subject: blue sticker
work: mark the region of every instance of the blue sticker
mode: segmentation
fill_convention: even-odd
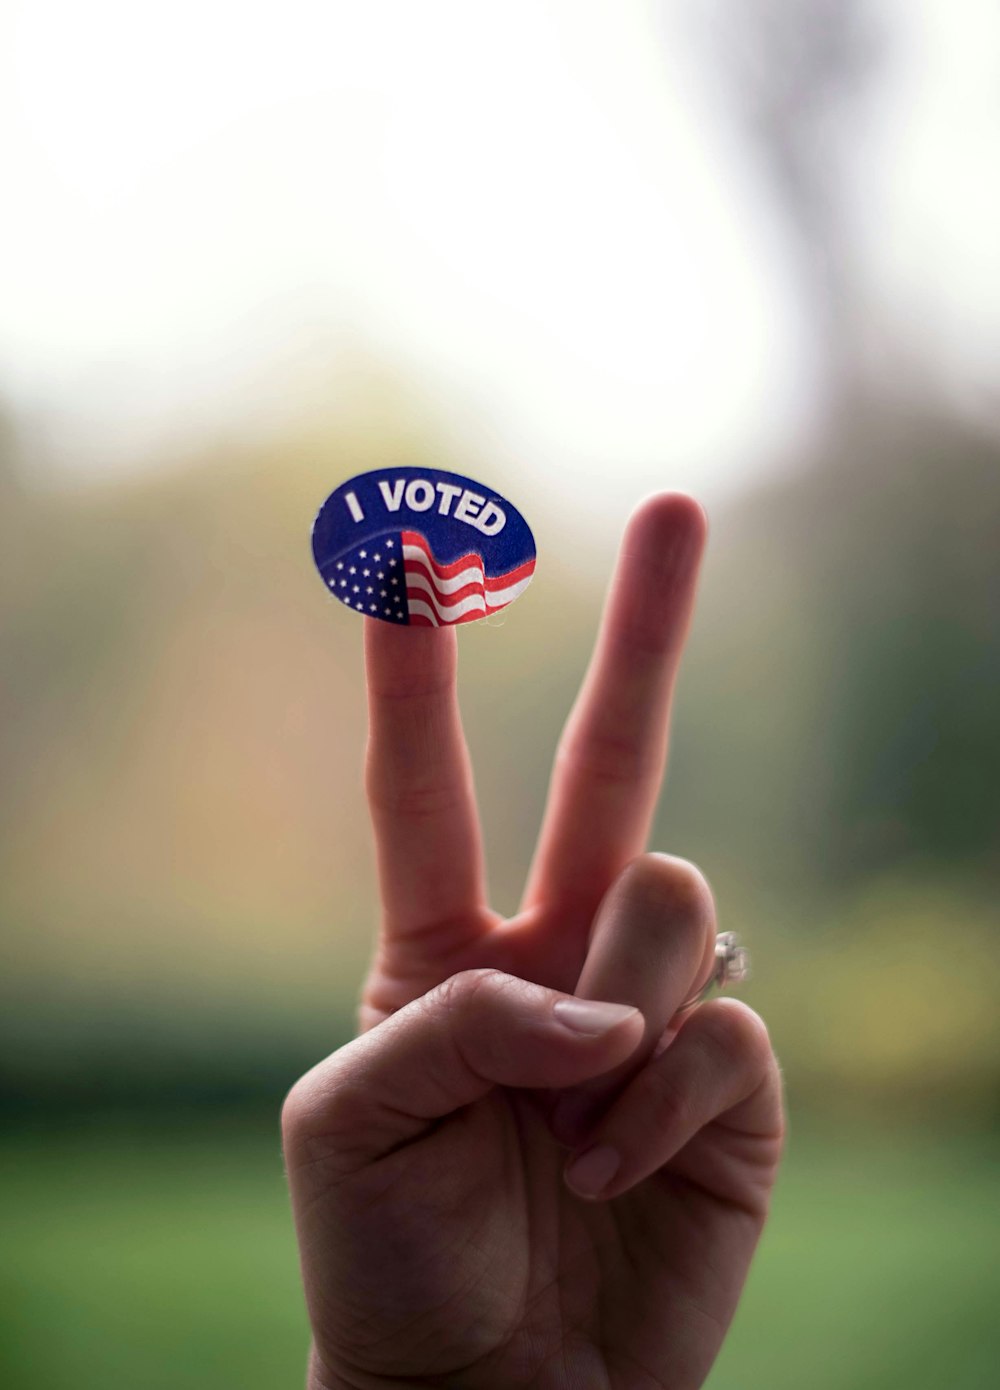
[[[329,591],[355,612],[398,625],[439,626],[474,621],[504,608],[524,591],[533,576],[536,552],[532,532],[518,510],[499,495],[468,478],[439,470],[401,467],[370,471],[342,483],[323,503],[313,526],[312,545],[316,565]]]

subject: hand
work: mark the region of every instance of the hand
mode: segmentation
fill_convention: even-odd
[[[716,926],[711,893],[697,869],[675,858],[642,854],[665,763],[669,707],[704,542],[704,515],[689,498],[665,494],[643,505],[628,525],[594,657],[561,741],[536,855],[519,915],[505,922],[485,905],[478,821],[455,695],[456,632],[365,623],[370,717],[367,786],[377,843],[384,920],[361,1005],[362,1034],[299,1080],[285,1104],[285,1149],[314,1341],[310,1390],[365,1390],[392,1386],[521,1387],[691,1390],[704,1382],[732,1316],[763,1223],[780,1153],[783,1123],[779,1074],[764,1026],[751,1010],[729,998],[680,1008],[710,975]]]

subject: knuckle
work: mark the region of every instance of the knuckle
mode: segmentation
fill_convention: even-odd
[[[425,997],[428,1007],[442,1009],[448,1015],[466,1010],[484,995],[492,997],[502,992],[510,978],[501,971],[491,967],[475,967],[455,973],[437,986]]]
[[[714,902],[712,892],[706,877],[696,865],[687,860],[673,856],[653,855],[649,857],[657,863],[660,868],[662,888],[679,917],[685,917],[700,923],[710,920],[714,915]]]
[[[685,1119],[691,1108],[691,1098],[684,1086],[668,1069],[652,1066],[648,1073],[648,1100],[655,1128],[663,1133],[685,1129]]]
[[[352,1087],[349,1069],[339,1064],[336,1052],[297,1080],[287,1094],[281,1108],[281,1125],[282,1143],[286,1154],[310,1155],[316,1148],[325,1152],[338,1148],[344,1135],[350,1134],[356,1125],[360,1108],[356,1085]]]
[[[451,812],[462,800],[463,792],[454,782],[414,781],[406,786],[382,776],[371,776],[366,779],[366,789],[369,803],[374,811],[418,822]]]
[[[285,1145],[293,1144],[304,1129],[305,1109],[302,1078],[289,1089],[282,1104],[280,1118],[282,1136]]]
[[[641,855],[628,864],[618,879],[621,892],[634,904],[670,920],[672,929],[689,932],[693,941],[703,944],[714,925],[715,913],[713,896],[706,878],[695,865],[686,860],[663,854]]]
[[[448,1032],[451,1046],[464,1066],[477,1074],[494,1066],[506,1053],[506,1042],[504,1037],[503,1002],[521,982],[495,968],[477,967],[456,973],[434,989],[426,998],[428,1006]]]
[[[769,1034],[763,1019],[744,1002],[733,999],[716,999],[706,1021],[709,1040],[716,1051],[720,1053],[726,1065],[756,1074],[762,1073],[771,1066],[773,1057]]]
[[[337,1127],[338,1090],[335,1086],[325,1092],[322,1103],[311,1072],[296,1082],[286,1097],[281,1110],[281,1126],[283,1146],[287,1153],[305,1150],[318,1135]]]
[[[580,774],[593,784],[615,788],[625,786],[633,789],[636,784],[648,780],[656,769],[656,763],[651,759],[640,741],[635,737],[617,735],[594,728],[575,731],[560,744],[556,757],[557,765],[573,774]]]

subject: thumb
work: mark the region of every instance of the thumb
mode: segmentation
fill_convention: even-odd
[[[478,968],[455,975],[321,1062],[297,1083],[286,1100],[282,1116],[286,1157],[290,1169],[322,1160],[327,1178],[353,1172],[414,1138],[439,1119],[485,1096],[495,1086],[557,1088],[575,1085],[621,1064],[640,1043],[645,1028],[641,1013],[631,1006],[575,998],[494,970]]]

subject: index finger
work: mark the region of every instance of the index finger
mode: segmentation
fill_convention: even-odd
[[[388,938],[413,937],[438,927],[455,928],[448,945],[460,944],[456,937],[479,934],[483,929],[481,911],[484,899],[483,858],[470,762],[461,725],[456,691],[457,643],[453,628],[398,627],[374,619],[364,623],[369,717],[366,786],[374,830],[383,909],[383,928]]]
[[[698,568],[708,529],[703,511],[692,498],[679,494],[660,494],[640,505],[626,528],[594,656],[560,742],[538,845],[523,905],[569,906],[587,928],[602,896],[628,862],[643,851],[665,768],[671,697],[693,606]]]

